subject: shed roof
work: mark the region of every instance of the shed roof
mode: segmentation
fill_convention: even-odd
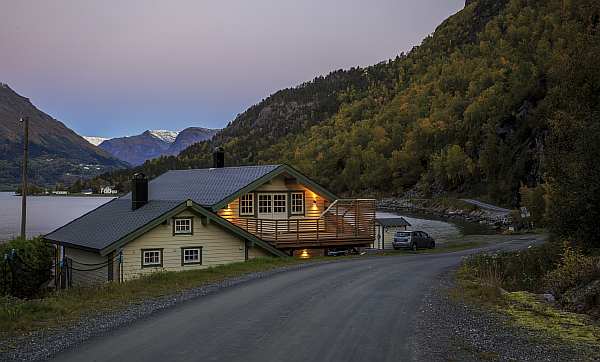
[[[394,227],[411,226],[411,225],[407,220],[402,217],[395,217],[393,218],[377,218],[376,217],[375,222],[385,227]]]

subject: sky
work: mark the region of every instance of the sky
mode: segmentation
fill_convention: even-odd
[[[221,128],[249,107],[280,89],[294,86],[334,70],[374,64],[408,51],[433,31],[442,21],[462,8],[465,0],[224,0],[216,1],[194,0],[51,0],[0,0],[0,79],[43,111],[60,120],[81,135],[108,137],[132,135],[148,129],[178,130],[191,126]]]

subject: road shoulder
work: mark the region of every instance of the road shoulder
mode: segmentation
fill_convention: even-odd
[[[474,305],[452,295],[455,287],[454,276],[456,268],[448,270],[431,284],[422,305],[417,321],[417,332],[412,342],[416,361],[479,361],[484,360],[554,361],[596,360],[600,354],[600,348],[595,348],[585,345],[570,343],[562,343],[538,332],[515,326],[508,316],[498,313],[484,307]]]

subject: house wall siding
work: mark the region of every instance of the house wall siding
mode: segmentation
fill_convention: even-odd
[[[133,279],[142,275],[162,270],[169,271],[177,271],[207,268],[211,266],[243,261],[245,260],[245,242],[214,223],[202,224],[199,216],[186,211],[175,217],[193,217],[193,235],[173,235],[172,221],[169,225],[160,225],[123,247],[123,263],[122,268],[123,280]],[[202,264],[189,265],[181,266],[181,247],[202,246]],[[142,267],[142,249],[162,249],[162,267]]]
[[[305,210],[305,215],[291,215],[289,219],[319,218],[328,205],[328,201],[324,197],[320,196],[302,184],[294,183],[286,183],[284,176],[279,176],[264,184],[257,188],[252,192],[277,192],[300,191],[304,191],[305,198],[304,202]],[[252,218],[255,216],[240,216],[239,211],[239,199],[236,199],[227,206],[217,212],[219,216],[227,219],[248,217]],[[257,199],[255,196],[255,207],[257,207]],[[290,207],[289,200],[288,201],[288,208]]]
[[[109,260],[108,257],[104,257],[97,253],[87,251],[79,249],[65,247],[65,256],[71,260],[71,283],[72,287],[89,285],[100,284],[108,281],[108,265],[101,266]],[[102,264],[98,266],[83,264]]]

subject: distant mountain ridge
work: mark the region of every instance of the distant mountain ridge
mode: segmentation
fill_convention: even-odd
[[[106,140],[108,140],[108,138],[99,137],[89,136],[83,136],[84,139],[90,143],[96,146],[98,146],[103,142]]]
[[[31,183],[41,186],[51,186],[58,182],[67,182],[75,178],[88,177],[119,168],[127,167],[125,163],[113,157],[106,152],[90,143],[60,122],[38,109],[26,98],[18,94],[7,85],[0,82],[0,189],[14,189],[20,180],[20,168],[22,157],[22,136],[23,130],[19,120],[22,116],[28,116],[30,120],[29,145],[29,176]]]
[[[199,142],[209,140],[220,130],[216,129],[210,129],[198,127],[189,127],[179,132],[167,130],[147,130],[141,134],[132,136],[107,139],[99,143],[99,147],[106,151],[115,157],[132,165],[139,165],[147,161],[161,156],[176,155],[184,149],[193,144]]]

